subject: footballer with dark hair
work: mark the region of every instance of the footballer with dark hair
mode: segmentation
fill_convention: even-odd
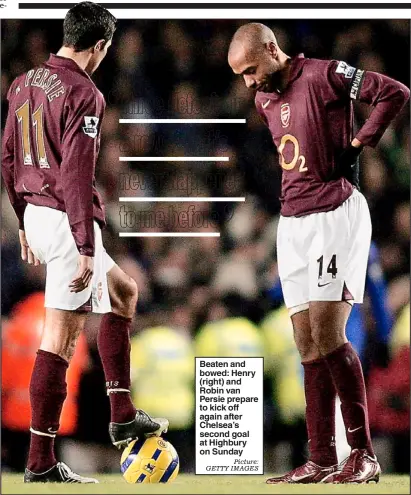
[[[116,28],[116,18],[102,6],[89,2],[81,2],[69,10],[64,21],[64,39],[62,48],[41,65],[17,77],[10,86],[8,93],[9,110],[3,137],[2,160],[2,176],[12,205],[18,218],[22,259],[30,264],[47,264],[45,296],[46,315],[41,344],[37,354],[30,385],[30,400],[32,412],[29,456],[24,478],[25,482],[97,483],[95,479],[78,476],[65,464],[56,460],[54,452],[54,440],[59,428],[59,418],[66,395],[66,373],[79,334],[83,329],[89,311],[103,314],[98,336],[98,348],[104,370],[111,411],[109,431],[112,442],[119,448],[126,446],[131,440],[147,434],[159,435],[169,427],[166,419],[153,419],[143,411],[135,409],[130,396],[130,329],[138,298],[137,284],[115,264],[103,247],[101,230],[105,224],[104,206],[95,186],[95,166],[99,151],[101,125],[105,106],[104,98],[90,77],[104,59]]]
[[[242,76],[247,87],[256,90],[255,103],[258,112],[269,129],[277,149],[282,170],[281,214],[277,234],[277,254],[279,271],[285,302],[292,320],[295,341],[303,364],[310,460],[284,476],[267,479],[267,483],[362,483],[379,480],[381,470],[372,446],[369,427],[365,384],[360,359],[345,336],[345,328],[353,303],[362,303],[371,236],[371,220],[367,203],[358,186],[358,158],[364,146],[375,147],[389,125],[409,99],[409,88],[382,74],[353,67],[342,61],[310,59],[301,55],[291,58],[282,51],[271,29],[260,23],[249,23],[240,27],[234,35],[229,48],[228,61],[234,73]],[[338,464],[335,443],[335,401],[337,393],[341,401],[341,408],[351,453],[345,462]],[[374,106],[369,118],[355,136],[353,132],[353,104],[356,100]]]

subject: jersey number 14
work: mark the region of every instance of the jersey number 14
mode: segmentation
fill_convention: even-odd
[[[331,274],[333,279],[336,278],[337,273],[338,273],[336,261],[336,254],[333,254],[327,268],[327,273]],[[319,265],[319,271],[318,278],[321,279],[323,275],[324,256],[321,256],[317,261]]]
[[[17,109],[15,113],[20,126],[23,157],[23,164],[29,166],[34,166],[33,155],[32,157],[30,138],[30,125],[34,126],[38,163],[40,168],[50,168],[47,158],[46,153],[44,137],[43,114],[43,103],[30,115],[30,107],[29,100],[26,100],[24,104]]]

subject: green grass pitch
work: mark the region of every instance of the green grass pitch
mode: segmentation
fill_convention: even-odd
[[[155,494],[275,494],[392,494],[410,493],[410,478],[406,476],[382,476],[378,484],[372,483],[365,485],[333,485],[323,484],[303,485],[299,484],[289,485],[282,484],[275,486],[265,484],[265,478],[271,476],[267,474],[263,476],[249,475],[228,476],[222,475],[203,475],[199,476],[180,474],[174,482],[166,485],[155,484],[151,485],[141,484],[132,485],[126,483],[120,475],[94,475],[101,483],[92,485],[66,484],[22,484],[22,474],[3,474],[1,481],[1,493],[6,494]]]

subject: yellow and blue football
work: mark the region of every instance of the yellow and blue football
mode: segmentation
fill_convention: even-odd
[[[121,457],[121,471],[125,479],[129,483],[169,483],[175,479],[179,470],[179,457],[174,447],[167,441],[160,437],[153,436],[148,438],[134,440],[125,448]]]

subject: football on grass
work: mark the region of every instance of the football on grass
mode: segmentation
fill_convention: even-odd
[[[128,483],[167,483],[173,481],[177,476],[179,469],[179,457],[174,447],[167,441],[160,437],[149,437],[149,438],[134,440],[125,448],[121,457],[121,472]]]

